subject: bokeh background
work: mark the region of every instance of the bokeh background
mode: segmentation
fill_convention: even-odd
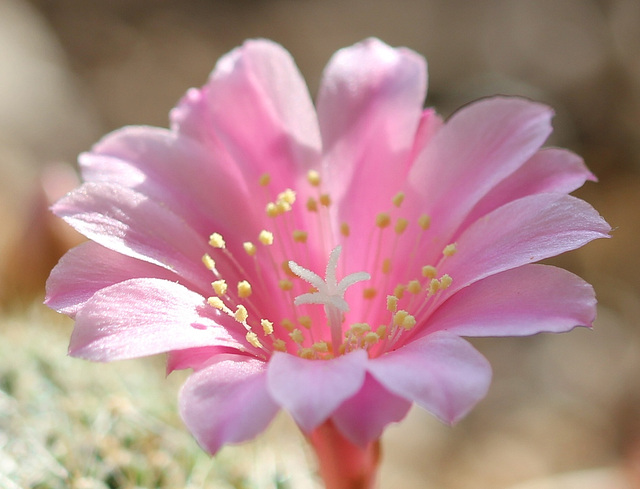
[[[64,251],[79,238],[47,213],[48,204],[75,185],[74,158],[106,132],[127,124],[167,125],[167,113],[188,87],[203,85],[217,58],[249,37],[269,37],[290,49],[314,94],[324,65],[334,51],[371,35],[426,55],[430,73],[428,103],[446,115],[472,99],[495,94],[517,94],[548,103],[557,110],[550,144],[568,147],[582,155],[601,181],[588,184],[576,194],[592,203],[614,227],[613,237],[554,260],[594,283],[601,304],[595,330],[517,339],[486,339],[474,342],[491,360],[496,376],[488,397],[459,426],[446,427],[418,409],[386,433],[380,488],[433,489],[634,489],[640,487],[640,263],[637,243],[640,236],[640,3],[636,0],[393,0],[0,0],[0,479],[0,488],[132,488],[137,487],[314,488],[313,462],[288,418],[282,417],[256,442],[224,449],[214,460],[203,454],[182,427],[176,413],[176,396],[182,377],[173,374],[165,380],[161,358],[99,366],[65,357],[71,324],[41,307],[45,277]]]

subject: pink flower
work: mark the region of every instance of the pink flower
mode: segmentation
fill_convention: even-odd
[[[488,363],[462,336],[518,336],[590,326],[596,314],[592,287],[568,271],[533,263],[607,236],[610,228],[590,205],[567,194],[594,178],[577,156],[563,149],[540,149],[551,132],[549,107],[518,98],[495,97],[467,105],[444,123],[432,109],[423,109],[427,80],[425,60],[414,52],[370,39],[335,53],[324,72],[315,108],[291,57],[281,46],[265,40],[249,41],[221,59],[204,88],[190,90],[171,113],[171,130],[131,126],[108,135],[79,159],[85,183],[54,205],[54,212],[91,240],[70,251],[53,271],[47,285],[47,305],[76,319],[69,354],[95,361],[111,361],[168,352],[168,370],[190,368],[195,370],[180,392],[180,414],[201,445],[213,454],[224,444],[245,441],[263,431],[281,407],[290,413],[304,432],[310,433],[328,420],[346,438],[360,447],[378,439],[387,424],[402,419],[414,402],[449,424],[461,419],[487,392],[491,375]]]

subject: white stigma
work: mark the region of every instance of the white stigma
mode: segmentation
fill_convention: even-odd
[[[349,287],[357,283],[372,278],[368,272],[358,272],[348,275],[338,282],[336,276],[336,270],[341,251],[341,246],[337,246],[330,254],[326,269],[324,280],[315,273],[299,265],[293,261],[289,261],[289,268],[296,275],[317,289],[317,292],[306,293],[295,297],[294,305],[309,304],[322,304],[331,330],[331,335],[334,351],[337,351],[342,339],[342,313],[349,311],[349,307],[344,298],[344,294]]]

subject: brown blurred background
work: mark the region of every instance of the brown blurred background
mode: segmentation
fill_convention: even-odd
[[[430,77],[427,103],[446,115],[475,98],[499,93],[523,95],[552,105],[557,110],[551,144],[567,147],[582,155],[601,181],[577,192],[596,207],[614,227],[613,237],[553,261],[594,282],[601,306],[595,330],[521,339],[488,339],[475,342],[494,365],[495,381],[489,396],[469,418],[451,431],[416,410],[400,427],[389,429],[382,487],[427,488],[505,488],[530,479],[544,479],[521,488],[566,487],[619,489],[640,487],[640,332],[639,328],[640,258],[635,240],[640,237],[640,2],[636,0],[498,0],[476,1],[450,0],[0,0],[0,253],[0,303],[7,314],[15,314],[41,298],[47,272],[76,237],[47,214],[46,205],[74,184],[74,176],[62,163],[70,163],[104,133],[127,124],[167,125],[167,113],[188,87],[202,85],[217,59],[248,37],[268,37],[281,43],[292,53],[314,94],[324,65],[333,51],[370,36],[417,50],[428,58]]]

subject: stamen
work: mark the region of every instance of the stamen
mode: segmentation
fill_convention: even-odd
[[[304,341],[304,337],[302,332],[298,329],[294,329],[289,335],[295,343],[300,344]]]
[[[292,232],[293,238],[294,242],[305,243],[307,242],[308,234],[306,231],[296,230]]]
[[[220,249],[224,249],[226,245],[224,240],[221,234],[217,233],[212,233],[214,234],[211,234],[209,239],[209,243],[212,247]]]
[[[396,312],[398,303],[398,297],[391,295],[387,297],[387,310],[390,312]]]
[[[246,336],[246,340],[253,346],[256,348],[263,348],[262,344],[260,342],[256,333],[249,331],[251,332],[247,332]]]
[[[273,323],[270,321],[265,319],[261,319],[261,325],[265,334],[269,335],[273,334]]]
[[[405,231],[408,225],[408,220],[404,218],[398,218],[395,225],[395,230],[396,234],[400,235],[401,234]]]
[[[271,177],[269,173],[264,173],[266,174],[261,175],[259,181],[260,186],[266,186],[270,183],[271,179]]]
[[[252,292],[251,286],[249,282],[245,280],[241,281],[237,284],[238,297],[242,298],[246,298],[250,296]]]
[[[206,268],[211,271],[215,269],[215,262],[211,257],[210,255],[206,254],[202,257],[202,261]]]
[[[319,173],[315,170],[310,170],[307,174],[307,179],[309,183],[310,184],[315,187],[319,186],[321,182],[321,179]]]
[[[225,281],[226,280],[219,280],[212,282],[212,286],[214,290],[218,296],[224,296],[226,293],[227,289],[227,285]]]
[[[340,234],[341,232],[342,236],[347,237],[350,235],[350,229],[349,225],[345,222],[342,222],[340,226]]]
[[[457,246],[456,243],[451,243],[446,246],[443,250],[443,255],[447,257],[449,257],[455,254],[457,250]]]
[[[369,300],[374,298],[377,294],[377,289],[374,287],[368,287],[363,290],[363,298]]]
[[[329,194],[322,194],[321,196],[320,194],[319,200],[320,204],[325,207],[329,207],[331,204],[331,199]]]
[[[428,215],[421,215],[418,220],[418,223],[422,230],[426,230],[430,227],[431,219]]]
[[[293,286],[293,284],[290,280],[284,279],[280,280],[279,281],[279,285],[280,289],[284,291],[288,291],[292,290]]]
[[[307,210],[310,212],[317,212],[318,209],[317,202],[313,197],[309,197],[306,204]]]
[[[392,201],[395,207],[400,207],[403,201],[404,201],[405,195],[403,192],[399,192],[393,197]]]
[[[253,243],[249,242],[243,242],[243,247],[246,253],[250,256],[254,256],[256,253],[257,249],[255,245]]]
[[[307,329],[311,329],[312,322],[311,318],[312,317],[304,315],[306,316],[300,316],[298,317],[298,321],[300,325]]]
[[[272,245],[273,243],[274,238],[273,237],[273,233],[270,232],[265,230],[262,230],[259,235],[259,240],[263,245],[268,246]]]
[[[234,314],[234,319],[240,323],[244,323],[248,317],[248,313],[246,308],[242,305],[237,305],[237,308],[235,313]]]
[[[376,226],[382,229],[387,227],[390,225],[391,219],[388,213],[379,213],[376,217]]]
[[[291,332],[293,331],[295,326],[293,322],[290,320],[286,318],[281,321],[281,325],[288,331]]]
[[[409,292],[415,295],[419,294],[421,290],[421,285],[419,281],[417,280],[411,280],[408,284],[407,288]]]
[[[391,271],[391,259],[389,258],[385,258],[382,263],[382,267],[381,269],[383,274],[389,274]]]
[[[440,290],[445,289],[449,287],[452,283],[453,279],[448,274],[444,274],[440,279]]]
[[[431,279],[436,277],[437,275],[437,270],[435,267],[428,265],[422,267],[422,276],[426,278],[430,278]]]
[[[281,339],[277,339],[273,340],[273,346],[274,350],[282,352],[286,352],[286,343]]]

